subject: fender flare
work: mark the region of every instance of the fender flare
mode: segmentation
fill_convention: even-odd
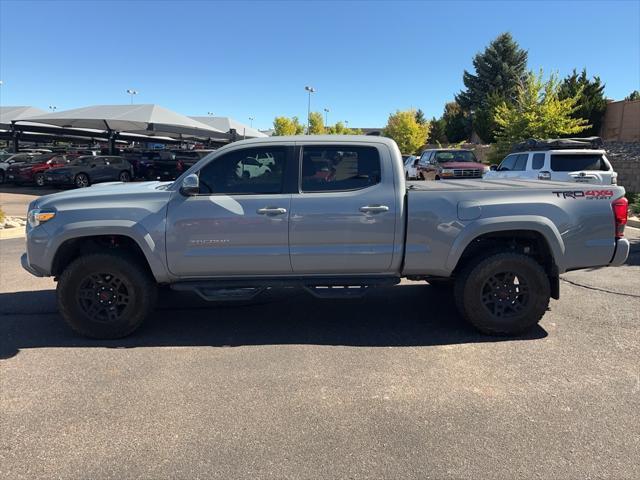
[[[62,225],[51,236],[47,248],[47,252],[51,252],[46,256],[50,259],[49,272],[53,264],[53,260],[61,245],[66,241],[86,237],[106,235],[117,235],[127,237],[133,240],[142,251],[151,270],[157,282],[166,282],[170,276],[164,263],[164,245],[157,245],[149,232],[136,222],[128,220],[91,220],[70,223]]]
[[[554,262],[562,273],[565,247],[561,234],[553,223],[548,218],[532,215],[523,215],[521,216],[510,216],[491,218],[482,218],[469,223],[465,227],[456,238],[451,248],[445,265],[446,269],[452,272],[455,268],[462,255],[471,242],[482,235],[497,232],[514,230],[519,231],[532,231],[541,234],[549,246]]]

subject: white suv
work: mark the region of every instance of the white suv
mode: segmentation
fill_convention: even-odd
[[[617,184],[618,175],[607,158],[605,150],[590,148],[565,148],[573,145],[569,142],[555,141],[560,148],[550,148],[534,149],[509,154],[497,167],[493,167],[483,177],[487,179],[494,178],[511,178],[548,180],[600,184]],[[542,145],[545,142],[537,142]]]

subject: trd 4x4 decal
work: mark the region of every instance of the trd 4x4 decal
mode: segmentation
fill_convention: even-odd
[[[591,199],[610,199],[613,195],[613,190],[591,190],[583,191],[579,191],[555,191],[551,192],[559,198],[563,198],[565,199],[569,198],[576,199],[580,198]]]

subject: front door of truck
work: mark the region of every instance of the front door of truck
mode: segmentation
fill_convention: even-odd
[[[205,277],[223,275],[274,275],[291,273],[288,236],[291,194],[286,192],[285,172],[292,159],[292,147],[255,147],[236,149],[214,158],[199,171],[200,195],[186,196],[176,192],[168,205],[166,238],[168,267],[173,274],[184,277]],[[269,165],[260,165],[247,175],[244,163],[257,162],[269,158]]]
[[[302,162],[299,181],[299,192],[292,196],[289,238],[292,268],[295,274],[350,274],[383,273],[389,270],[393,258],[396,220],[400,207],[396,202],[394,176],[389,162],[382,162],[382,155],[390,156],[385,147],[324,144],[320,145],[305,145],[302,149]]]

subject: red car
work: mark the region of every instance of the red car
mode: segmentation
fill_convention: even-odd
[[[44,172],[52,168],[64,166],[72,159],[78,156],[76,155],[53,153],[38,155],[23,163],[16,164],[12,165],[7,169],[5,178],[6,182],[16,184],[34,183],[38,186],[45,186],[45,180]]]
[[[419,179],[428,180],[454,179],[471,178],[482,178],[488,167],[478,161],[475,156],[473,150],[451,149],[438,149],[436,150],[425,150],[422,154],[417,165],[417,174]]]

